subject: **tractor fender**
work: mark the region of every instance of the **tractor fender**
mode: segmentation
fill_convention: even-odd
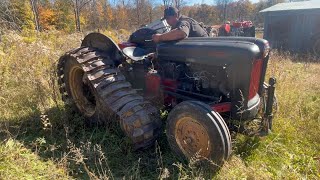
[[[115,42],[110,38],[100,33],[98,33],[94,32],[87,35],[83,40],[81,44],[81,47],[89,47],[97,49],[107,53],[112,59],[117,60],[123,59],[124,55],[123,55],[121,50]]]

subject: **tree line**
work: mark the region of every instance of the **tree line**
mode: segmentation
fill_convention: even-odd
[[[0,0],[0,28],[11,29],[21,31],[26,29],[31,30],[43,31],[52,30],[59,30],[69,32],[112,28],[113,29],[125,29],[130,30],[151,22],[162,17],[165,6],[174,6],[178,8],[182,14],[189,16],[207,25],[220,24],[227,20],[231,21],[238,20],[250,20],[257,24],[262,23],[262,18],[258,11],[280,2],[284,2],[286,0],[260,0],[260,2],[254,4],[248,0],[213,0],[213,5],[201,3],[191,5],[187,3],[187,0]]]

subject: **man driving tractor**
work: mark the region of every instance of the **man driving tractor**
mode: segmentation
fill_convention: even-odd
[[[154,34],[152,37],[153,41],[157,43],[160,42],[165,41],[180,40],[189,37],[208,37],[208,34],[204,28],[202,28],[198,22],[191,18],[183,15],[179,16],[179,10],[174,7],[169,6],[171,7],[167,7],[164,11],[164,17],[163,17],[171,27],[171,31],[163,34]]]

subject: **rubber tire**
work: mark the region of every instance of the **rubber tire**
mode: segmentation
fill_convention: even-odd
[[[223,165],[225,160],[228,160],[231,153],[231,136],[227,126],[222,117],[216,112],[212,111],[210,107],[202,102],[196,101],[184,101],[173,108],[173,110],[169,113],[166,126],[167,138],[171,148],[178,156],[188,161],[188,157],[183,152],[180,148],[176,140],[175,129],[178,120],[184,117],[191,117],[203,126],[206,130],[209,136],[210,142],[215,142],[212,145],[212,150],[207,158],[213,161],[217,165],[218,169]]]
[[[75,67],[80,68],[86,73],[90,85],[93,89],[92,92],[96,101],[96,112],[92,115],[85,117],[91,120],[108,121],[110,117],[116,115],[114,119],[117,119],[123,131],[131,140],[134,149],[146,148],[152,145],[160,134],[161,124],[160,117],[158,109],[152,106],[150,102],[144,101],[143,97],[136,92],[126,80],[124,76],[118,68],[114,66],[114,62],[109,55],[102,51],[88,47],[81,47],[68,52],[60,58],[58,65],[58,81],[60,88],[60,92],[64,101],[70,104],[77,104],[71,92],[69,78],[70,70]],[[78,108],[81,114],[85,112]]]
[[[90,125],[91,124],[99,124],[102,122],[103,122],[107,121],[108,117],[106,115],[109,113],[102,111],[106,109],[104,108],[103,108],[101,103],[99,102],[101,101],[96,101],[95,111],[94,114],[90,115],[86,115],[85,111],[79,107],[77,103],[72,96],[70,84],[69,79],[70,79],[69,76],[70,75],[69,70],[73,68],[78,68],[82,69],[81,64],[80,64],[73,58],[71,58],[67,60],[64,67],[64,72],[67,72],[64,74],[65,86],[64,84],[65,90],[70,96],[68,100],[65,99],[72,108],[74,110],[78,113],[83,115]]]

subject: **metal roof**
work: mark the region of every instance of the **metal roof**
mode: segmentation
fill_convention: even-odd
[[[320,0],[313,0],[311,1],[294,2],[284,3],[280,3],[265,9],[259,12],[263,12],[280,11],[297,10],[315,9],[320,9]]]

